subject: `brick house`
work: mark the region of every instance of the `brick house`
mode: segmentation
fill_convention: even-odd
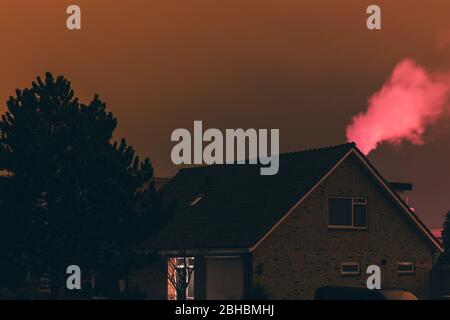
[[[284,154],[280,155],[280,171],[275,176],[260,176],[258,166],[244,165],[217,165],[183,169],[162,188],[165,198],[174,201],[176,208],[173,217],[159,235],[142,246],[141,253],[158,251],[162,258],[159,262],[135,272],[130,278],[130,285],[140,287],[151,298],[174,298],[176,294],[167,283],[167,258],[181,256],[192,256],[193,280],[189,283],[188,298],[203,299],[239,299],[246,296],[253,286],[261,286],[271,299],[312,299],[317,288],[328,285],[365,285],[367,265],[379,265],[382,272],[382,285],[406,289],[423,298],[430,298],[430,271],[442,249],[441,245],[405,202],[383,178],[353,143],[336,146]]]

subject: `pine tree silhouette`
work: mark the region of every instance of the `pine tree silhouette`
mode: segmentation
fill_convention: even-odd
[[[123,138],[119,143],[112,141],[117,121],[97,95],[88,105],[81,104],[75,96],[69,81],[61,76],[55,78],[48,72],[43,80],[38,77],[30,89],[16,90],[16,96],[8,99],[6,112],[0,121],[0,169],[8,173],[8,196],[5,214],[7,224],[3,228],[8,229],[2,246],[10,248],[3,255],[17,257],[11,262],[30,287],[36,286],[42,276],[49,276],[53,296],[58,296],[65,284],[67,266],[73,264],[79,265],[84,273],[95,269],[109,257],[118,257],[110,252],[125,252],[140,237],[145,237],[156,223],[158,215],[158,197],[153,185],[153,169],[148,158],[141,161]],[[117,262],[116,267],[125,267]]]

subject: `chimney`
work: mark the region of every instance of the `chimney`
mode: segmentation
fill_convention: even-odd
[[[413,190],[413,186],[412,183],[396,182],[389,182],[389,184],[394,191],[401,197],[406,204],[409,204],[409,198],[407,193]],[[413,208],[410,209],[414,210]]]

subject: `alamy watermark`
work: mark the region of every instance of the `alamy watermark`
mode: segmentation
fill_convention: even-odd
[[[371,265],[367,267],[366,272],[369,276],[366,281],[366,285],[369,290],[380,289],[381,289],[381,270],[379,266],[375,265]]]
[[[68,290],[72,290],[76,289],[77,290],[81,290],[81,268],[77,265],[71,265],[67,267],[66,272],[69,275],[66,281],[66,286]]]
[[[66,20],[66,26],[68,30],[81,30],[81,9],[79,5],[72,4],[67,7],[66,12],[68,16]],[[372,30],[381,30],[381,8],[377,5],[369,5],[366,10],[366,12],[369,16],[366,21],[367,29]]]
[[[202,121],[194,121],[194,126],[193,135],[188,129],[182,128],[174,130],[171,135],[171,142],[179,142],[172,148],[171,155],[172,162],[177,165],[184,164],[261,164],[260,173],[262,175],[274,175],[278,173],[279,167],[279,129],[232,129],[226,129],[224,134],[219,129],[211,128],[203,132],[203,125]],[[204,141],[208,143],[205,147],[203,145]],[[270,155],[268,149],[270,142]]]

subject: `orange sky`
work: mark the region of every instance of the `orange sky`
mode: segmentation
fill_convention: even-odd
[[[431,70],[450,68],[450,9],[450,0],[411,1],[317,0],[312,1],[286,0],[239,0],[215,1],[207,0],[173,1],[141,0],[114,1],[102,0],[3,0],[0,12],[0,31],[2,35],[2,46],[0,52],[0,109],[4,111],[7,97],[13,94],[15,88],[28,86],[35,76],[48,71],[68,77],[82,101],[86,102],[97,92],[119,120],[117,137],[125,136],[141,155],[150,157],[159,176],[173,175],[176,171],[170,160],[170,132],[179,127],[191,128],[193,120],[203,120],[205,127],[230,128],[280,128],[281,150],[288,151],[345,142],[345,127],[352,115],[365,109],[367,96],[379,89],[398,61],[409,56]],[[425,146],[407,146],[398,150],[388,147],[381,148],[369,157],[388,179],[412,181],[416,188],[412,200],[423,220],[434,227],[440,224],[442,215],[450,206],[450,150],[449,145],[450,125],[442,123],[432,131],[433,141]],[[366,6],[377,3],[382,9],[382,31],[369,31],[365,28]],[[69,4],[78,4],[82,10],[82,31],[68,31],[65,26],[66,9]]]

